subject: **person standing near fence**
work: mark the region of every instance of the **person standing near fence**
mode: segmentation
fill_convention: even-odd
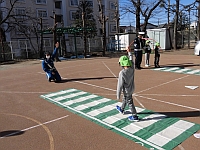
[[[145,67],[150,67],[150,57],[151,51],[150,42],[151,41],[147,40],[146,40],[145,44],[146,42],[145,47]]]
[[[160,48],[159,50],[160,44],[158,43],[159,42],[155,43],[155,47],[154,52],[155,50],[155,55],[154,62],[155,68],[159,68],[160,66],[159,67],[160,57],[160,51],[159,53]]]
[[[61,77],[54,65],[54,60],[56,56],[57,52],[59,48],[59,42],[56,42],[55,44],[55,48],[52,55],[51,54],[50,52],[46,52],[45,57],[45,58],[42,62],[42,67],[46,74],[48,80],[50,83],[53,79],[54,82],[58,82],[61,81]]]
[[[143,32],[138,32],[138,37],[135,38],[134,43],[134,47],[135,61],[135,69],[142,69],[141,65],[143,52],[143,49],[145,45],[145,39],[144,41],[143,36],[145,33]]]

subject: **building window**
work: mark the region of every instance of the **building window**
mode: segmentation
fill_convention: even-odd
[[[90,7],[93,7],[93,1],[86,1],[88,2]]]
[[[47,0],[36,0],[36,4],[47,4]]]
[[[76,18],[76,11],[70,11],[70,18],[71,20],[75,20]]]
[[[44,29],[48,29],[49,28],[49,24],[43,24],[42,27]],[[41,27],[40,26],[40,28],[41,28]]]
[[[85,3],[86,1],[89,5],[89,7],[93,7],[93,1],[91,0],[85,0]],[[84,1],[79,1],[82,2]]]
[[[81,40],[82,42],[81,37],[77,37],[76,42],[77,45],[81,45]]]
[[[25,2],[25,0],[17,0],[17,2]]]
[[[111,2],[110,3],[110,8],[111,10],[115,10],[116,8],[115,3]]]
[[[110,25],[110,31],[112,32],[116,32],[116,25]]]
[[[109,18],[110,20],[111,21],[115,20],[115,13],[110,13],[109,17],[110,16]]]
[[[30,41],[26,39],[20,39],[22,40],[18,40],[18,44],[20,49],[25,49],[30,48]]]
[[[55,21],[58,22],[62,22],[63,18],[62,15],[55,15]]]
[[[47,18],[47,11],[46,10],[38,9],[37,12],[37,17],[40,18]]]
[[[25,8],[16,8],[15,11],[15,15],[18,16],[22,16],[26,15],[26,13]]]
[[[57,9],[61,9],[62,2],[61,1],[57,1],[56,3],[55,1],[55,8]]]
[[[44,47],[51,47],[51,43],[50,39],[43,39]]]
[[[16,27],[16,34],[20,35],[25,34],[30,34],[31,32],[30,31],[30,27],[25,24],[21,25]]]
[[[78,0],[70,0],[70,5],[73,6],[77,6],[78,4]]]

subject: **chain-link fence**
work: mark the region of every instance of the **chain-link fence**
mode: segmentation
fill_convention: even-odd
[[[0,61],[7,61],[17,59],[26,59],[39,58],[39,49],[38,51],[39,46],[33,42],[31,46],[30,41],[25,39],[26,40],[20,40],[0,43]],[[65,43],[66,46],[61,45],[59,53],[59,56],[70,57],[73,55],[84,55],[84,42],[83,38],[79,37],[69,36]],[[180,31],[178,31],[177,40],[177,46],[180,48],[189,48],[193,49],[195,46],[197,39],[197,34],[196,30],[192,29],[188,30]],[[103,52],[102,37],[96,37],[94,38],[88,38],[86,47],[87,49],[87,54],[91,55],[92,53],[99,52]],[[107,38],[107,48],[106,46],[107,51],[115,51],[117,47],[116,43],[117,44],[121,45],[123,43],[118,43],[115,39],[111,38]],[[52,44],[51,47],[43,47],[43,52],[48,51],[46,50],[51,51],[53,50],[53,45],[55,44]],[[35,48],[36,47],[37,50],[33,49],[33,44]],[[172,41],[171,40],[173,46],[173,39]],[[48,41],[52,42],[53,40]],[[62,43],[62,41],[59,42]]]
[[[192,29],[189,30],[189,29],[181,31],[178,31],[177,40],[177,47],[180,48],[184,48],[184,49],[188,48],[189,49],[193,49],[195,47],[197,40],[197,32],[196,30],[192,28]]]
[[[38,45],[33,42],[32,41],[32,45],[31,45],[29,40],[16,40],[18,41],[13,41],[0,43],[0,61],[7,61],[17,59],[28,59],[39,58],[39,54]],[[84,43],[83,38],[79,37],[74,37],[70,36],[65,42],[66,46],[63,46],[63,44],[60,44],[59,56],[70,57],[70,56],[78,54],[79,55],[83,55],[84,53]],[[87,54],[90,54],[94,52],[101,52],[102,50],[102,41],[101,37],[96,37],[94,38],[88,38],[86,43],[88,44],[86,46],[87,50]],[[46,48],[44,43],[43,52],[44,54],[46,50],[47,51],[53,51],[53,43],[51,46],[47,47]],[[33,46],[37,48],[37,50],[34,49]],[[54,40],[50,40],[51,43]],[[62,43],[62,41],[59,42]]]
[[[0,46],[0,59],[1,63],[3,61],[7,61],[17,59],[26,59],[37,58],[38,55],[37,52],[34,51],[32,47],[31,49],[30,42],[27,40],[23,41],[14,41],[6,42],[2,42]]]

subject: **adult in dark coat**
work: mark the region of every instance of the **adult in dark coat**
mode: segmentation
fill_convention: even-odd
[[[141,65],[143,52],[143,49],[145,45],[145,39],[144,41],[143,36],[145,33],[143,32],[138,32],[138,36],[134,39],[134,48],[135,62],[135,69],[142,69]]]

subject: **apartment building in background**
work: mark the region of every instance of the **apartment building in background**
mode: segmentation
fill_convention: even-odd
[[[29,26],[31,29],[40,30],[42,25],[42,29],[52,28],[57,22],[57,27],[74,27],[74,20],[76,11],[77,11],[80,0],[18,0],[13,9],[13,13],[18,14],[23,14],[30,13],[34,18],[38,18],[38,21],[32,22],[31,20],[27,20],[24,24],[25,26]],[[29,39],[23,34],[17,30],[13,30],[5,33],[7,43],[9,41],[12,48],[12,52],[16,55],[20,55],[21,51],[27,52],[32,50],[32,45],[37,49],[38,49],[37,45],[40,45],[40,34],[36,35],[32,34],[31,37],[31,44]],[[101,0],[103,7],[103,12],[107,19],[106,24],[106,34],[107,44],[115,38],[116,30],[116,21],[115,17],[116,11],[116,4],[118,4],[118,0]],[[93,10],[93,14],[96,21],[98,31],[97,36],[93,39],[88,39],[90,45],[90,49],[96,45],[96,49],[101,49],[102,44],[101,43],[102,32],[101,30],[102,26],[98,20],[99,16],[100,16],[99,11],[99,5],[98,0],[87,0],[90,4]],[[43,51],[52,50],[54,46],[53,39],[53,34],[43,34]],[[65,34],[65,41],[68,52],[74,52],[74,35]],[[0,4],[0,8],[3,13],[2,15],[5,15],[2,9],[3,7],[8,8],[10,7],[9,0],[5,0]],[[80,37],[76,37],[77,46],[79,50],[83,49],[83,39]],[[4,29],[8,28],[4,23],[0,26]],[[39,41],[38,43],[35,41]],[[41,23],[42,20],[42,24]]]

